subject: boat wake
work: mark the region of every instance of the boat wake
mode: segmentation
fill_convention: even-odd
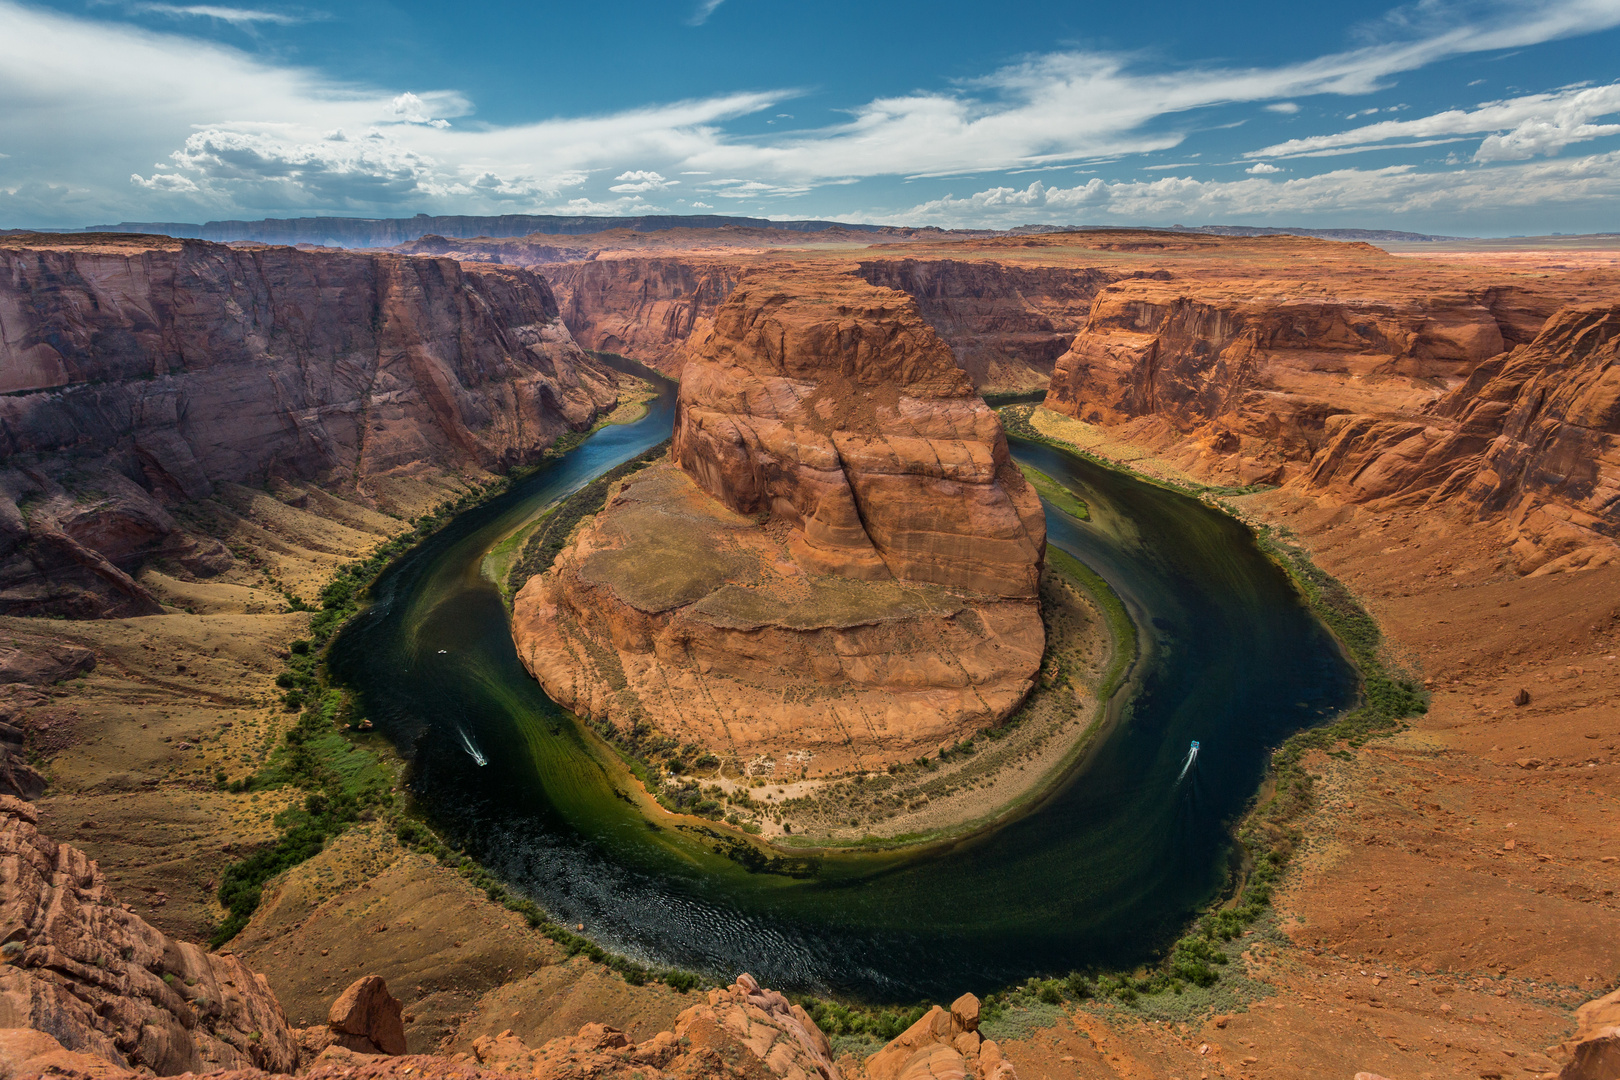
[[[1183,780],[1196,761],[1200,751],[1200,745],[1198,741],[1194,740],[1191,744],[1177,780],[1178,785]]]
[[[464,749],[480,767],[488,764],[487,758],[465,730],[458,727],[458,732]]]

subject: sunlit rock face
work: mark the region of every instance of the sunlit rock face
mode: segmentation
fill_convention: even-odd
[[[1007,715],[1030,690],[1045,641],[1035,593],[1046,541],[1039,500],[1010,460],[1002,428],[908,296],[842,276],[779,277],[742,284],[687,347],[671,460],[632,476],[546,573],[528,582],[515,601],[519,653],[554,698],[578,711],[619,724],[649,723],[662,732],[749,759],[767,757],[818,772],[895,760],[960,739]]]
[[[365,498],[377,480],[435,470],[494,469],[534,459],[563,432],[588,426],[616,397],[616,377],[584,354],[570,338],[544,279],[520,268],[464,267],[454,260],[170,240],[165,237],[12,237],[0,247],[0,456],[8,467],[0,470],[0,611],[19,614],[124,615],[154,612],[158,605],[129,577],[147,557],[160,552],[203,576],[231,563],[227,551],[183,534],[167,508],[212,496],[221,484],[259,485],[276,476],[314,480]]]

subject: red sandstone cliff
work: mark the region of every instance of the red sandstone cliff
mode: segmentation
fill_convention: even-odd
[[[1011,712],[1031,688],[1045,639],[1034,594],[1044,552],[1044,518],[1036,495],[1010,461],[1001,426],[908,297],[845,277],[784,277],[740,286],[687,351],[671,465],[657,465],[629,479],[548,572],[531,580],[514,599],[514,631],[520,656],[557,702],[627,728],[646,721],[669,736],[819,774],[852,766],[876,766],[967,737]]]
[[[1056,358],[1064,352],[1085,321],[1098,289],[1122,276],[1119,272],[1081,268],[1011,265],[985,260],[925,259],[904,258],[861,261],[855,273],[868,283],[910,294],[917,302],[922,316],[949,345],[957,361],[976,386],[984,390],[1009,391],[1044,389]]]
[[[1614,543],[1620,536],[1620,306],[1571,307],[1556,314],[1531,343],[1484,361],[1425,418],[1413,421],[1345,414],[1328,421],[1329,441],[1312,461],[1305,487],[1375,506],[1421,506],[1434,510],[1455,509],[1480,519],[1505,517],[1512,551],[1521,572],[1548,571],[1598,565],[1620,559]]]
[[[616,378],[580,352],[563,325],[546,282],[527,270],[462,266],[453,260],[222,245],[154,238],[10,237],[0,244],[0,390],[0,458],[0,611],[19,614],[139,614],[157,608],[128,575],[158,550],[189,561],[198,574],[230,561],[223,549],[181,534],[165,506],[210,496],[221,482],[260,484],[271,476],[306,477],[364,494],[373,478],[430,469],[493,469],[531,460],[564,431],[586,427],[616,396]]]
[[[663,258],[619,258],[594,260],[547,267],[546,275],[558,298],[562,318],[578,342],[586,349],[615,353],[635,359],[675,377],[681,374],[682,346],[703,319],[710,318],[733,289],[743,269],[736,262],[683,256]]]

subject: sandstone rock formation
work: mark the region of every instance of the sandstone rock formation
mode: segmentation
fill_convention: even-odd
[[[922,316],[949,345],[958,363],[978,388],[1001,391],[1045,389],[1055,359],[1065,352],[1086,319],[1098,289],[1123,275],[1097,269],[1014,265],[978,260],[901,258],[862,260],[855,273],[868,283],[904,292],[916,299]]]
[[[1246,289],[1138,281],[1113,284],[1099,294],[1088,323],[1056,365],[1045,406],[1090,422],[1126,426],[1128,435],[1158,445],[1198,473],[1242,483],[1293,483],[1313,494],[1379,508],[1419,507],[1503,520],[1521,573],[1595,566],[1620,556],[1620,426],[1614,341],[1620,310],[1610,304],[1569,307],[1542,321],[1544,299],[1500,287],[1467,292],[1418,291],[1398,301],[1353,279],[1335,296],[1314,296],[1296,286]]]
[[[631,728],[644,720],[670,737],[819,774],[855,764],[877,765],[956,741],[1007,715],[1032,687],[1045,639],[1034,594],[1044,550],[1044,521],[1037,497],[1011,462],[1000,425],[907,297],[843,278],[758,282],[739,287],[688,351],[670,465],[657,465],[629,479],[548,573],[530,580],[514,602],[514,631],[521,658],[557,701],[576,711]]]
[[[75,616],[146,614],[158,605],[130,576],[145,559],[161,553],[202,577],[230,564],[230,554],[217,544],[185,534],[165,507],[209,496],[220,483],[260,484],[272,476],[308,478],[365,494],[369,479],[429,468],[496,468],[531,460],[564,431],[583,428],[616,399],[616,376],[584,356],[567,333],[545,281],[526,270],[460,266],[452,260],[220,245],[149,237],[9,236],[0,245],[0,451],[0,612]]]
[[[949,1010],[936,1006],[881,1050],[866,1059],[864,1066],[868,1080],[950,1080],[970,1076],[983,1080],[1016,1080],[1016,1069],[1004,1058],[996,1041],[983,1039],[978,1030],[980,1002],[973,994],[964,994],[953,1003]]]
[[[683,1010],[673,1030],[662,1032],[637,1045],[622,1032],[599,1024],[587,1024],[576,1036],[554,1039],[533,1050],[509,1033],[477,1039],[473,1048],[478,1061],[488,1067],[549,1080],[562,1080],[582,1075],[624,1078],[640,1075],[651,1080],[664,1076],[706,1077],[727,1075],[790,1080],[842,1080],[827,1039],[801,1007],[789,1003],[781,993],[760,988],[752,977],[744,973],[731,987],[709,991],[706,1002]]]
[[[39,832],[33,807],[10,796],[0,796],[0,958],[0,1028],[30,1028],[53,1037],[65,1050],[94,1056],[122,1069],[142,1068],[163,1075],[219,1069],[255,1068],[288,1073],[298,1065],[298,1046],[267,983],[239,960],[167,938],[110,896],[98,867],[75,848],[54,843]],[[30,1058],[52,1050],[29,1046]]]
[[[682,346],[702,321],[710,318],[733,289],[741,272],[734,262],[687,256],[683,257],[599,259],[546,268],[546,275],[556,294],[562,318],[582,348],[625,355],[672,376],[678,376],[683,359]]]
[[[712,329],[689,344],[672,449],[676,461],[709,494],[740,514],[771,514],[795,528],[797,557],[811,566],[857,579],[929,582],[1009,597],[1033,597],[1044,547],[1044,519],[1037,497],[1011,461],[999,421],[977,395],[942,340],[922,321],[913,301],[892,292],[838,279],[799,278],[749,283],[737,289],[717,315]]]
[[[1620,559],[1614,542],[1620,539],[1620,306],[1571,307],[1556,314],[1530,343],[1482,362],[1419,423],[1359,415],[1334,416],[1326,429],[1331,439],[1312,462],[1306,486],[1372,505],[1457,509],[1481,519],[1505,516],[1512,551],[1521,572],[1544,572],[1598,565]]]
[[[328,1026],[337,1038],[337,1043],[357,1052],[397,1055],[406,1053],[406,1040],[402,1019],[402,1006],[389,992],[385,981],[378,976],[368,975],[351,984],[331,1007]]]
[[[1566,1061],[1559,1073],[1549,1075],[1550,1080],[1612,1080],[1620,1075],[1620,991],[1616,991],[1580,1006],[1576,1011],[1577,1032],[1559,1048]]]

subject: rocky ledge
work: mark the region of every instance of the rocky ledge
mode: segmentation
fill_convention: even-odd
[[[166,937],[112,898],[95,863],[78,850],[41,835],[31,805],[0,795],[0,1049],[0,1076],[119,1080],[198,1073],[224,1080],[267,1080],[272,1076],[486,1080],[517,1075],[546,1080],[655,1080],[665,1077],[732,1077],[749,1080],[890,1080],[1017,1080],[995,1044],[978,1036],[978,998],[964,994],[948,1012],[937,1007],[891,1043],[863,1061],[848,1054],[835,1063],[832,1045],[805,1009],[743,974],[729,987],[713,989],[680,1014],[674,1028],[635,1044],[623,1032],[597,1022],[532,1049],[508,1031],[474,1040],[471,1055],[409,1054],[399,1003],[375,974],[359,978],[332,1004],[326,1024],[292,1030],[268,982],[237,958]]]
[[[627,728],[645,722],[664,734],[797,775],[876,767],[958,741],[1007,715],[1031,690],[1045,641],[1035,593],[1046,541],[1039,499],[1011,462],[1003,430],[909,297],[846,277],[757,281],[739,288],[690,347],[682,381],[672,461],[629,477],[547,573],[530,580],[514,600],[514,631],[520,655],[554,699],[580,713]]]

